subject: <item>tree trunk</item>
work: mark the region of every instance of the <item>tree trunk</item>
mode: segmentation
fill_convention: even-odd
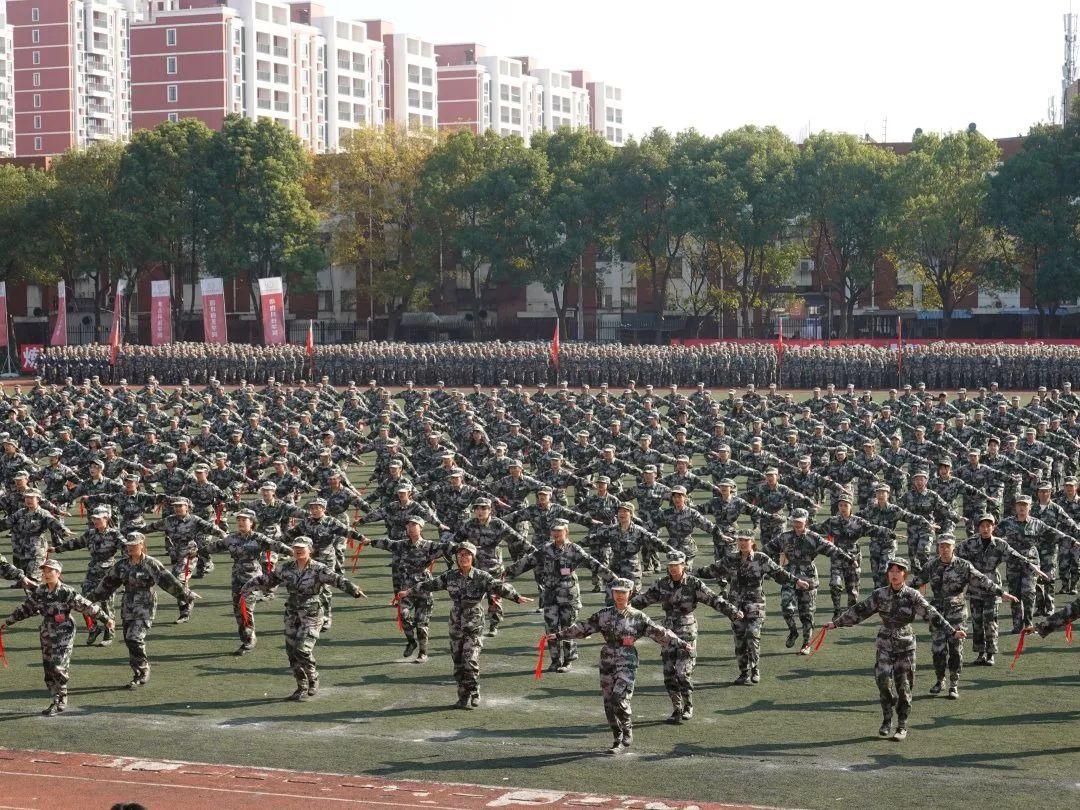
[[[852,326],[854,315],[854,309],[857,301],[853,298],[846,302],[843,314],[842,333],[843,337],[848,338],[852,338]]]

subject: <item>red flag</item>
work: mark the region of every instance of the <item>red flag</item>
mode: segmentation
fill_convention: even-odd
[[[902,373],[903,351],[902,321],[899,314],[896,319],[897,329],[898,347],[897,364],[898,384]]]
[[[116,287],[114,301],[113,319],[110,331],[110,366],[115,366],[121,340],[122,328],[122,319],[123,303],[126,285],[126,281],[122,279],[116,282]]]
[[[1064,634],[1067,642],[1071,644],[1073,639],[1073,622],[1069,620],[1066,624],[1064,628]]]
[[[9,667],[7,659],[6,654],[3,643],[3,632],[0,628],[0,661],[5,669]]]
[[[86,627],[88,631],[92,631],[94,628],[94,621],[91,616],[87,615],[88,614],[83,614]]]
[[[404,632],[403,614],[401,604],[401,593],[395,594],[395,595],[390,604],[396,607],[396,621],[398,632]]]
[[[547,643],[547,634],[541,635],[541,636],[537,646],[538,654],[538,658],[534,673],[535,679],[541,679],[544,667],[544,659]]]
[[[309,359],[309,365],[312,377],[314,375],[315,367],[314,335],[313,330],[313,319],[309,319],[309,328],[306,341],[306,352]]]
[[[550,350],[552,361],[558,371],[559,365],[560,339],[559,328],[559,319],[556,318],[553,337]]]
[[[245,596],[241,594],[238,601],[238,605],[242,621],[245,627],[252,627],[252,618],[246,600]]]
[[[268,573],[273,571],[274,569],[271,553],[268,549],[265,553],[266,569]]]
[[[783,316],[777,316],[777,345],[776,349],[778,358],[782,359],[784,350],[783,337]]]

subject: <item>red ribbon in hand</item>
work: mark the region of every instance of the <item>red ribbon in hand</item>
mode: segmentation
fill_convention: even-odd
[[[398,632],[404,632],[403,614],[401,604],[401,597],[400,593],[395,595],[390,604],[396,607],[396,620]]]
[[[1065,624],[1064,629],[1064,634],[1067,642],[1071,644],[1073,639],[1073,623],[1074,622],[1070,621]]]
[[[535,679],[541,679],[544,667],[544,662],[545,652],[547,647],[548,639],[546,634],[542,634],[537,645],[538,658],[534,673]]]
[[[218,502],[215,506],[215,525],[217,525],[224,528],[225,525],[222,519],[223,514],[224,510],[224,506],[223,502]]]
[[[191,558],[187,557],[185,560],[185,565],[183,571],[183,576],[186,582],[190,576],[190,568]]]
[[[249,628],[252,626],[252,617],[246,601],[246,598],[242,593],[239,598],[238,605],[243,625]]]
[[[1025,639],[1028,634],[1033,631],[1033,628],[1025,628],[1021,630],[1015,653],[1010,665],[1010,669],[1014,669],[1018,659],[1023,651]]]
[[[5,669],[9,667],[3,642],[3,631],[4,630],[0,629],[0,661]]]
[[[810,657],[820,649],[827,635],[828,628],[826,626],[822,626],[819,632],[809,644],[810,648]]]
[[[268,573],[272,572],[274,569],[272,558],[271,551],[267,550],[265,553],[266,569]]]
[[[91,616],[87,614],[83,614],[86,627],[88,631],[92,631],[94,628],[94,621]]]
[[[356,545],[356,549],[351,558],[351,572],[354,573],[356,572],[358,564],[358,558],[363,548],[363,543],[359,540]]]

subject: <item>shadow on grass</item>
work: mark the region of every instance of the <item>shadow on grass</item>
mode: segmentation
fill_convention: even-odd
[[[1006,756],[999,752],[975,752],[952,755],[943,754],[923,757],[910,757],[901,753],[887,754],[870,754],[871,762],[851,766],[851,772],[870,772],[900,767],[921,768],[973,768],[997,771],[1006,770],[1021,770],[1014,762],[1033,757],[1061,758],[1075,755],[1080,752],[1080,745],[1061,748],[1011,751]]]

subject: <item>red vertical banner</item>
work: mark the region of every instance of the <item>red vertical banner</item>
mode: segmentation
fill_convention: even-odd
[[[151,285],[150,328],[151,345],[155,346],[169,343],[173,341],[171,317],[171,284],[169,280],[152,280]]]
[[[897,333],[897,365],[898,387],[902,381],[903,349],[902,321],[899,314],[896,319]]]
[[[560,324],[558,316],[555,321],[554,331],[550,349],[551,359],[558,374],[560,360],[559,356],[560,352]]]
[[[7,299],[6,282],[0,282],[0,349],[9,346],[9,331],[8,316]]]
[[[55,346],[67,345],[66,286],[64,281],[58,282],[58,302],[57,317],[50,340],[50,345]]]
[[[126,280],[121,279],[116,282],[112,323],[110,329],[110,365],[115,366],[122,337],[123,331],[122,325],[126,287]]]
[[[283,286],[281,277],[272,277],[259,279],[262,313],[264,345],[280,345],[286,343],[285,330],[283,294]]]
[[[202,300],[204,331],[204,341],[208,343],[228,343],[227,335],[224,290],[222,278],[205,278],[200,281]]]

